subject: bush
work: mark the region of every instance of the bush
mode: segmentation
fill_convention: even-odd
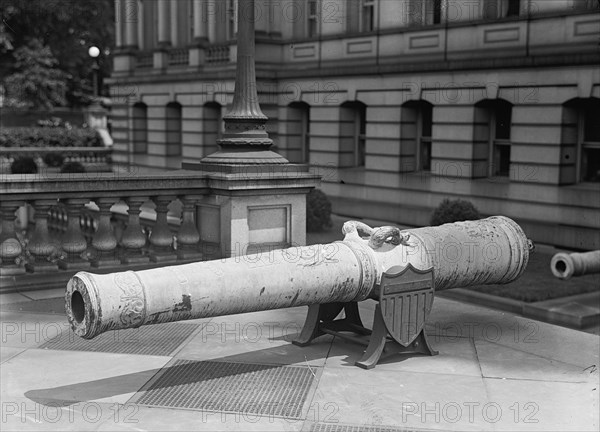
[[[36,174],[38,171],[37,165],[32,157],[24,156],[26,157],[21,157],[17,158],[12,162],[11,167],[11,174]]]
[[[68,129],[56,127],[49,127],[29,128],[20,127],[16,128],[2,128],[0,131],[0,146],[5,147],[103,147],[102,140],[95,130],[91,129],[77,128]]]
[[[477,220],[481,218],[481,216],[479,212],[471,202],[459,199],[455,200],[444,199],[440,205],[435,209],[431,217],[430,224],[432,226],[437,226],[442,224],[468,220]]]
[[[331,227],[332,224],[331,219],[331,203],[327,196],[320,190],[314,189],[307,195],[306,208],[306,230],[310,232],[321,231],[326,228]]]
[[[60,153],[56,153],[54,152],[52,153],[46,153],[43,158],[44,163],[49,167],[59,167],[63,164],[64,160],[64,158]]]
[[[85,173],[85,167],[79,162],[68,162],[63,165],[61,169],[61,173]]]

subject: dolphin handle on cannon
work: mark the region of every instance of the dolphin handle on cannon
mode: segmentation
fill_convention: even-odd
[[[79,271],[68,283],[66,294],[67,317],[75,334],[90,339],[106,331],[137,327],[145,325],[307,305],[309,309],[304,328],[294,343],[303,346],[325,333],[361,342],[365,340],[351,334],[370,335],[365,354],[357,365],[364,368],[374,368],[383,353],[412,352],[436,354],[427,341],[424,326],[430,313],[436,291],[473,285],[510,283],[525,271],[532,245],[520,227],[509,218],[497,216],[477,221],[458,222],[440,226],[404,230],[394,227],[372,228],[360,222],[350,221],[343,225],[344,239],[334,243],[275,250],[266,253],[138,271],[131,271],[102,275]],[[377,301],[372,329],[365,328],[359,315],[358,302],[369,299]],[[344,317],[338,318],[343,309]]]

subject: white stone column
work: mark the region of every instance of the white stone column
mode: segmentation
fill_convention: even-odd
[[[144,3],[140,0],[138,0],[137,19],[137,32],[138,46],[140,50],[146,50],[146,42],[144,36]]]
[[[179,45],[178,31],[179,27],[178,20],[178,1],[167,1],[170,5],[170,22],[171,38],[171,42],[174,47]]]
[[[170,31],[171,26],[170,9],[170,5],[171,1],[167,0],[158,0],[158,43],[161,48],[171,46],[171,35]]]
[[[193,0],[194,34],[194,41],[197,43],[202,43],[207,41],[208,37],[208,27],[207,29],[208,22],[207,7],[206,0]]]
[[[125,21],[125,30],[126,46],[133,47],[137,48],[138,44],[138,36],[137,25],[139,18],[139,11],[137,0],[125,0],[125,8],[123,16],[123,20]]]
[[[124,15],[122,5],[122,0],[115,0],[115,44],[117,48],[123,46],[123,30],[122,26],[124,19]]]
[[[207,4],[207,28],[208,38],[210,43],[217,43],[217,33],[216,28],[217,22],[218,8],[223,6],[217,3],[218,0],[206,0]],[[225,25],[225,23],[222,24]]]

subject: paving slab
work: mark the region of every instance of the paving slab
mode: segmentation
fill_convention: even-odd
[[[124,403],[164,366],[171,359],[167,357],[124,355],[118,354],[30,349],[2,364],[0,375],[2,384],[1,397],[4,402],[9,402],[16,398],[27,398],[37,403],[65,406],[78,402]]]
[[[579,366],[544,357],[514,348],[481,340],[475,341],[476,353],[483,376],[487,378],[513,379],[543,381],[584,383],[594,379],[594,376],[589,373],[590,368],[583,368]]]
[[[103,430],[120,430],[127,425],[124,421],[130,419],[125,416],[123,409],[119,404],[111,403],[85,402],[78,402],[68,406],[49,405],[37,403],[28,398],[11,398],[10,402],[3,400],[2,432],[23,431],[97,431],[101,425],[106,426],[110,425],[109,429]]]
[[[498,311],[479,306],[468,304],[446,299],[436,298],[434,303],[429,322],[426,327],[431,340],[441,336],[453,338],[462,338],[466,337],[500,344],[543,357],[586,368],[593,364],[598,364],[600,349],[600,339],[595,335],[533,320],[507,312]]]
[[[415,372],[439,374],[451,374],[481,377],[481,372],[476,352],[472,340],[465,338],[456,339],[440,337],[430,339],[431,346],[440,353],[436,356],[430,356],[419,354],[411,355],[397,354],[386,357],[376,366],[376,370]],[[348,367],[355,368],[354,364],[362,357],[365,347],[359,344],[345,341],[336,338],[332,346],[326,363],[326,367]]]
[[[325,368],[312,404],[320,407],[323,412],[321,421],[332,422],[336,420],[346,423],[364,425],[394,425],[408,428],[412,427],[442,430],[492,430],[492,426],[479,422],[470,424],[468,416],[461,415],[455,421],[447,422],[444,416],[451,416],[446,411],[454,409],[455,405],[464,406],[474,401],[487,400],[486,391],[482,378],[456,375],[430,374],[407,372],[395,372],[374,369],[365,373],[357,373],[355,369]],[[330,407],[327,413],[325,407]]]
[[[487,420],[495,425],[495,429],[499,431],[583,431],[599,431],[598,390],[597,373],[596,382],[578,383],[500,379],[483,379],[489,396],[489,406],[482,405],[482,413],[486,411]]]
[[[25,351],[25,348],[17,348],[5,346],[0,347],[0,363],[3,363],[8,360]]]
[[[65,338],[73,338],[67,319],[64,315],[22,312],[14,310],[1,310],[0,314],[1,342],[3,347],[28,348],[38,347],[43,344],[48,342],[59,341]]]
[[[0,295],[0,306],[2,305],[21,302],[29,300],[27,297],[19,293],[4,293]]]

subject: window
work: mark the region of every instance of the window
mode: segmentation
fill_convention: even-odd
[[[148,124],[147,113],[147,106],[143,103],[140,102],[135,104],[132,109],[132,142],[133,146],[132,151],[135,154],[145,154],[147,151]]]
[[[181,156],[182,144],[182,108],[180,104],[176,102],[171,102],[166,107],[166,156]]]
[[[341,106],[340,127],[340,167],[361,167],[365,165],[366,153],[366,105],[360,102],[347,102]]]
[[[489,175],[494,176],[508,177],[510,172],[510,163],[511,147],[510,138],[512,114],[512,107],[508,102],[499,101],[492,104],[490,115],[490,162],[491,160]]]
[[[203,120],[203,138],[204,156],[208,156],[218,150],[217,140],[221,139],[223,127],[222,112],[222,105],[216,102],[209,102],[204,105]]]
[[[418,137],[419,149],[417,156],[417,168],[421,171],[431,171],[431,158],[432,136],[432,110],[433,106],[426,102],[422,102],[418,110],[418,130],[420,133]]]
[[[475,117],[473,139],[473,177],[510,177],[511,145],[512,104],[502,99],[496,100],[485,100],[475,105]]]
[[[360,31],[365,32],[369,32],[375,29],[375,0],[363,0],[361,7],[361,26]]]
[[[410,0],[408,7],[409,23],[416,25],[425,25],[438,24],[442,22],[442,0]]]
[[[290,161],[298,163],[310,163],[310,106],[303,102],[295,102],[290,104],[288,109],[287,130],[288,153],[287,156]]]
[[[368,32],[375,30],[376,24],[376,7],[375,0],[346,0],[347,8],[347,30],[349,33]]]
[[[431,171],[432,149],[432,119],[433,105],[426,101],[410,101],[402,105],[401,109],[400,140],[400,172],[425,171]]]
[[[578,112],[578,151],[579,155],[578,160],[578,177],[581,182],[600,182],[600,124],[598,120],[600,117],[600,100],[596,99],[588,99],[580,104]]]
[[[521,4],[521,0],[484,0],[483,6],[482,17],[485,19],[494,19],[506,17],[516,16],[520,15]]]

